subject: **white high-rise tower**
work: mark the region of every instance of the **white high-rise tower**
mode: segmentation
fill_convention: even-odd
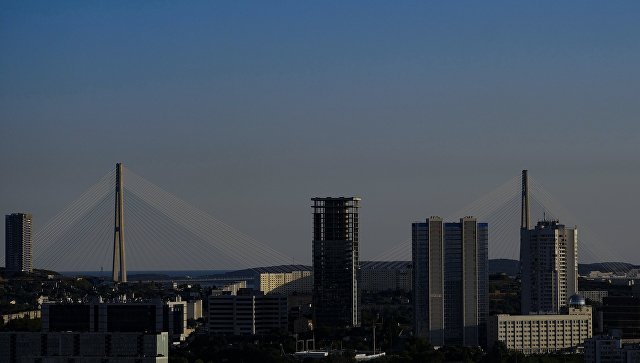
[[[533,228],[529,228],[528,182],[527,173],[525,169],[522,175],[522,218],[520,252],[521,274],[521,308],[522,314],[559,313],[560,309],[567,306],[572,295],[577,294],[578,260],[578,249],[577,228],[566,227],[557,220],[542,220]]]

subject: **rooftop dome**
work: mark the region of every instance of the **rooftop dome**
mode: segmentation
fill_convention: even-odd
[[[586,301],[584,297],[580,295],[576,294],[573,294],[569,299],[569,305],[572,306],[582,306],[586,305]]]

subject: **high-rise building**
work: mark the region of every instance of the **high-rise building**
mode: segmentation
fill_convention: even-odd
[[[530,314],[559,313],[561,309],[567,306],[570,297],[578,292],[577,280],[578,276],[578,236],[577,228],[566,227],[557,220],[540,220],[534,228],[530,228],[529,215],[528,180],[527,170],[523,170],[522,177],[522,213],[520,255],[521,277],[521,308],[522,314]]]
[[[360,326],[360,297],[358,284],[359,264],[359,229],[358,212],[360,198],[353,197],[321,198],[312,198],[313,204],[313,296],[314,318],[317,326],[343,327]]]
[[[488,223],[478,223],[474,217],[461,218],[459,223],[444,223],[440,217],[431,217],[424,223],[412,223],[412,258],[413,262],[414,326],[416,336],[426,337],[434,346],[453,345],[476,346],[486,344],[486,325],[488,309]]]
[[[5,263],[6,271],[11,273],[20,272],[32,272],[33,268],[32,263],[32,215],[23,213],[14,213],[5,216]]]
[[[578,292],[577,279],[578,275],[577,252],[577,229],[567,227],[556,220],[544,220],[537,223],[535,228],[521,231],[521,262],[522,276],[521,309],[523,314],[538,313],[559,313],[562,307],[567,306],[569,298]]]

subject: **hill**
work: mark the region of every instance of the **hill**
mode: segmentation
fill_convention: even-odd
[[[578,270],[580,275],[587,275],[590,271],[613,272],[623,274],[634,268],[640,268],[640,266],[622,262],[598,262],[600,263],[578,264]],[[519,270],[519,261],[510,259],[489,259],[489,274],[504,273],[511,276],[516,276]]]
[[[510,276],[515,276],[519,273],[520,264],[518,260],[506,259],[489,259],[489,274],[495,274],[504,273]]]

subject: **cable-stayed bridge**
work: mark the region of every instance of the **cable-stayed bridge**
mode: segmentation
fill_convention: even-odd
[[[124,216],[123,228],[125,232],[126,264],[130,269],[137,270],[142,266],[149,270],[171,270],[176,269],[207,270],[213,267],[220,270],[251,266],[285,265],[291,262],[291,258],[233,228],[145,179],[126,167],[122,167]],[[34,252],[34,266],[47,269],[73,271],[95,271],[103,269],[110,271],[114,260],[118,258],[118,243],[114,239],[114,216],[118,221],[118,212],[114,210],[114,199],[117,208],[116,178],[118,173],[117,168],[108,173],[49,221],[35,235],[37,248]]]
[[[214,268],[221,270],[265,266],[283,266],[291,263],[292,258],[237,230],[152,183],[126,167],[121,167],[122,188],[121,195],[123,225],[118,227],[118,207],[117,168],[106,174],[37,231],[35,235],[34,267],[39,268],[69,271],[112,271],[118,252],[118,228],[124,230],[123,251],[126,247],[126,265],[131,270],[208,270]],[[520,177],[517,175],[458,211],[444,217],[448,221],[455,221],[459,218],[470,215],[489,223],[490,258],[518,258],[521,209],[520,201],[521,193]],[[578,225],[579,261],[621,261],[615,252],[563,207],[536,179],[529,177],[529,192],[532,219],[558,219],[567,226]],[[372,260],[411,260],[411,240],[406,238]],[[124,259],[119,262],[124,267]]]
[[[475,201],[456,211],[442,217],[448,222],[456,222],[464,216],[475,216],[479,222],[487,222],[489,226],[489,258],[498,258],[519,259],[520,235],[520,228],[522,220],[522,181],[520,175],[516,175],[493,190],[483,195]],[[595,234],[586,224],[580,223],[579,219],[560,203],[558,199],[544,187],[539,180],[528,176],[528,192],[530,213],[532,226],[539,220],[557,220],[570,227],[577,226],[578,232],[578,259],[579,263],[588,262],[612,262],[608,265],[615,270],[626,270],[626,264],[614,262],[624,260],[615,248],[610,245],[608,241]],[[411,241],[410,237],[372,259],[376,261],[411,260]]]

